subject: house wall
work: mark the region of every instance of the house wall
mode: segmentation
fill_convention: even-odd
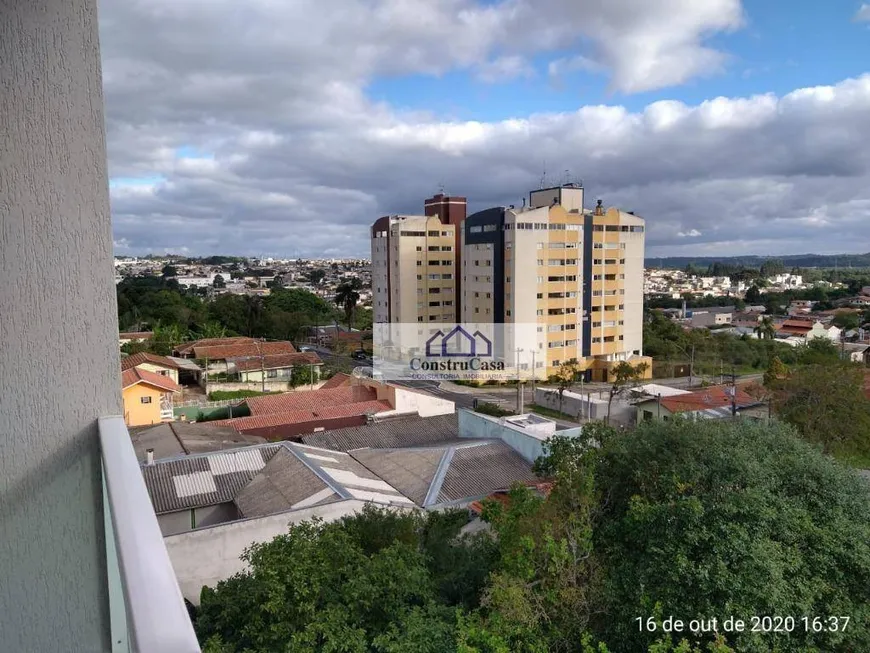
[[[193,509],[194,522],[196,528],[202,528],[216,525],[232,521],[239,518],[239,513],[237,508],[234,503],[230,502]]]
[[[162,514],[157,516],[161,531],[164,536],[172,535],[191,531],[198,528],[203,528],[228,522],[238,519],[239,513],[234,503],[228,502],[220,504]]]
[[[186,532],[192,530],[192,525],[193,521],[192,510],[182,510],[179,511],[157,515],[157,520],[161,530],[161,533],[165,536]]]
[[[265,385],[260,381],[242,382],[221,382],[209,381],[207,385],[207,392],[222,391],[253,390],[257,391],[278,392],[285,392],[294,390],[287,380],[272,380],[266,382]],[[309,386],[302,386],[307,390]]]
[[[361,510],[365,502],[357,500],[348,500],[261,518],[241,520],[204,529],[168,536],[164,540],[183,595],[195,605],[199,604],[202,586],[213,587],[216,583],[244,570],[247,566],[240,559],[243,551],[254,543],[271,541],[275,537],[286,532],[289,525],[319,517],[326,521],[333,521]]]
[[[503,423],[499,419],[479,414],[462,408],[458,413],[458,425],[460,437],[467,438],[481,438],[500,439],[522,456],[527,462],[532,463],[543,454],[543,445],[548,437],[541,435],[536,435]],[[558,434],[570,437],[579,435],[582,429],[581,427],[557,432]]]
[[[596,396],[587,397],[578,393],[567,391],[563,394],[562,412],[573,417],[579,417],[591,420],[603,420],[607,418],[607,399]],[[611,422],[622,423],[630,423],[635,420],[634,409],[628,402],[615,398],[611,407]],[[535,394],[535,404],[554,410],[559,410],[559,398],[557,390],[538,388]]]
[[[160,406],[161,391],[142,383],[138,383],[123,390],[123,408],[125,420],[128,426],[137,426],[161,423]],[[150,397],[150,403],[142,403],[142,397]]]
[[[454,413],[455,407],[454,402],[435,396],[403,389],[399,387],[363,379],[363,384],[376,390],[378,400],[385,400],[394,408],[393,412],[400,414],[416,412],[422,417],[427,417],[450,414]]]
[[[96,0],[0,0],[0,251],[0,334],[0,479],[0,629],[3,651],[111,651],[106,551],[97,417],[121,414],[120,365],[107,174]]]
[[[148,363],[144,363],[136,366],[138,368],[158,374],[164,375],[173,380],[176,384],[179,382],[178,375],[178,370],[173,368],[168,368]]]

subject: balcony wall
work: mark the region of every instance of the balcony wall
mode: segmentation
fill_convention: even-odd
[[[100,463],[96,417],[121,413],[116,307],[104,131],[96,0],[0,0],[0,266],[3,282],[0,286],[0,449],[0,629],[3,651],[105,651],[111,647]]]

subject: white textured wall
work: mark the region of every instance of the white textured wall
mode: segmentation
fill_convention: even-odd
[[[244,550],[254,543],[271,541],[275,537],[288,531],[289,525],[319,517],[326,521],[332,521],[361,510],[365,502],[357,500],[347,500],[301,510],[254,519],[243,520],[199,530],[168,536],[164,540],[183,595],[195,605],[199,604],[202,586],[212,587],[219,582],[245,569],[245,564],[239,559]]]
[[[99,454],[95,419],[100,415],[121,414],[116,306],[108,196],[96,0],[0,0],[0,278],[0,486],[0,650],[17,652],[110,650]]]

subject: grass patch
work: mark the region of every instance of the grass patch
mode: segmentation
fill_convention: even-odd
[[[870,453],[850,451],[844,447],[832,452],[833,457],[842,463],[857,469],[870,469]]]
[[[265,392],[250,390],[224,391],[217,390],[209,393],[208,397],[210,401],[222,401],[227,400],[242,399],[250,397],[255,397],[274,393],[270,392]]]
[[[575,421],[574,417],[565,413],[561,413],[557,410],[535,404],[532,404],[530,408],[533,412],[542,416],[569,421]]]

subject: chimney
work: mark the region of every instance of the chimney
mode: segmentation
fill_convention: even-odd
[[[146,450],[146,464],[149,465],[153,465],[154,463],[154,448],[150,448]]]

